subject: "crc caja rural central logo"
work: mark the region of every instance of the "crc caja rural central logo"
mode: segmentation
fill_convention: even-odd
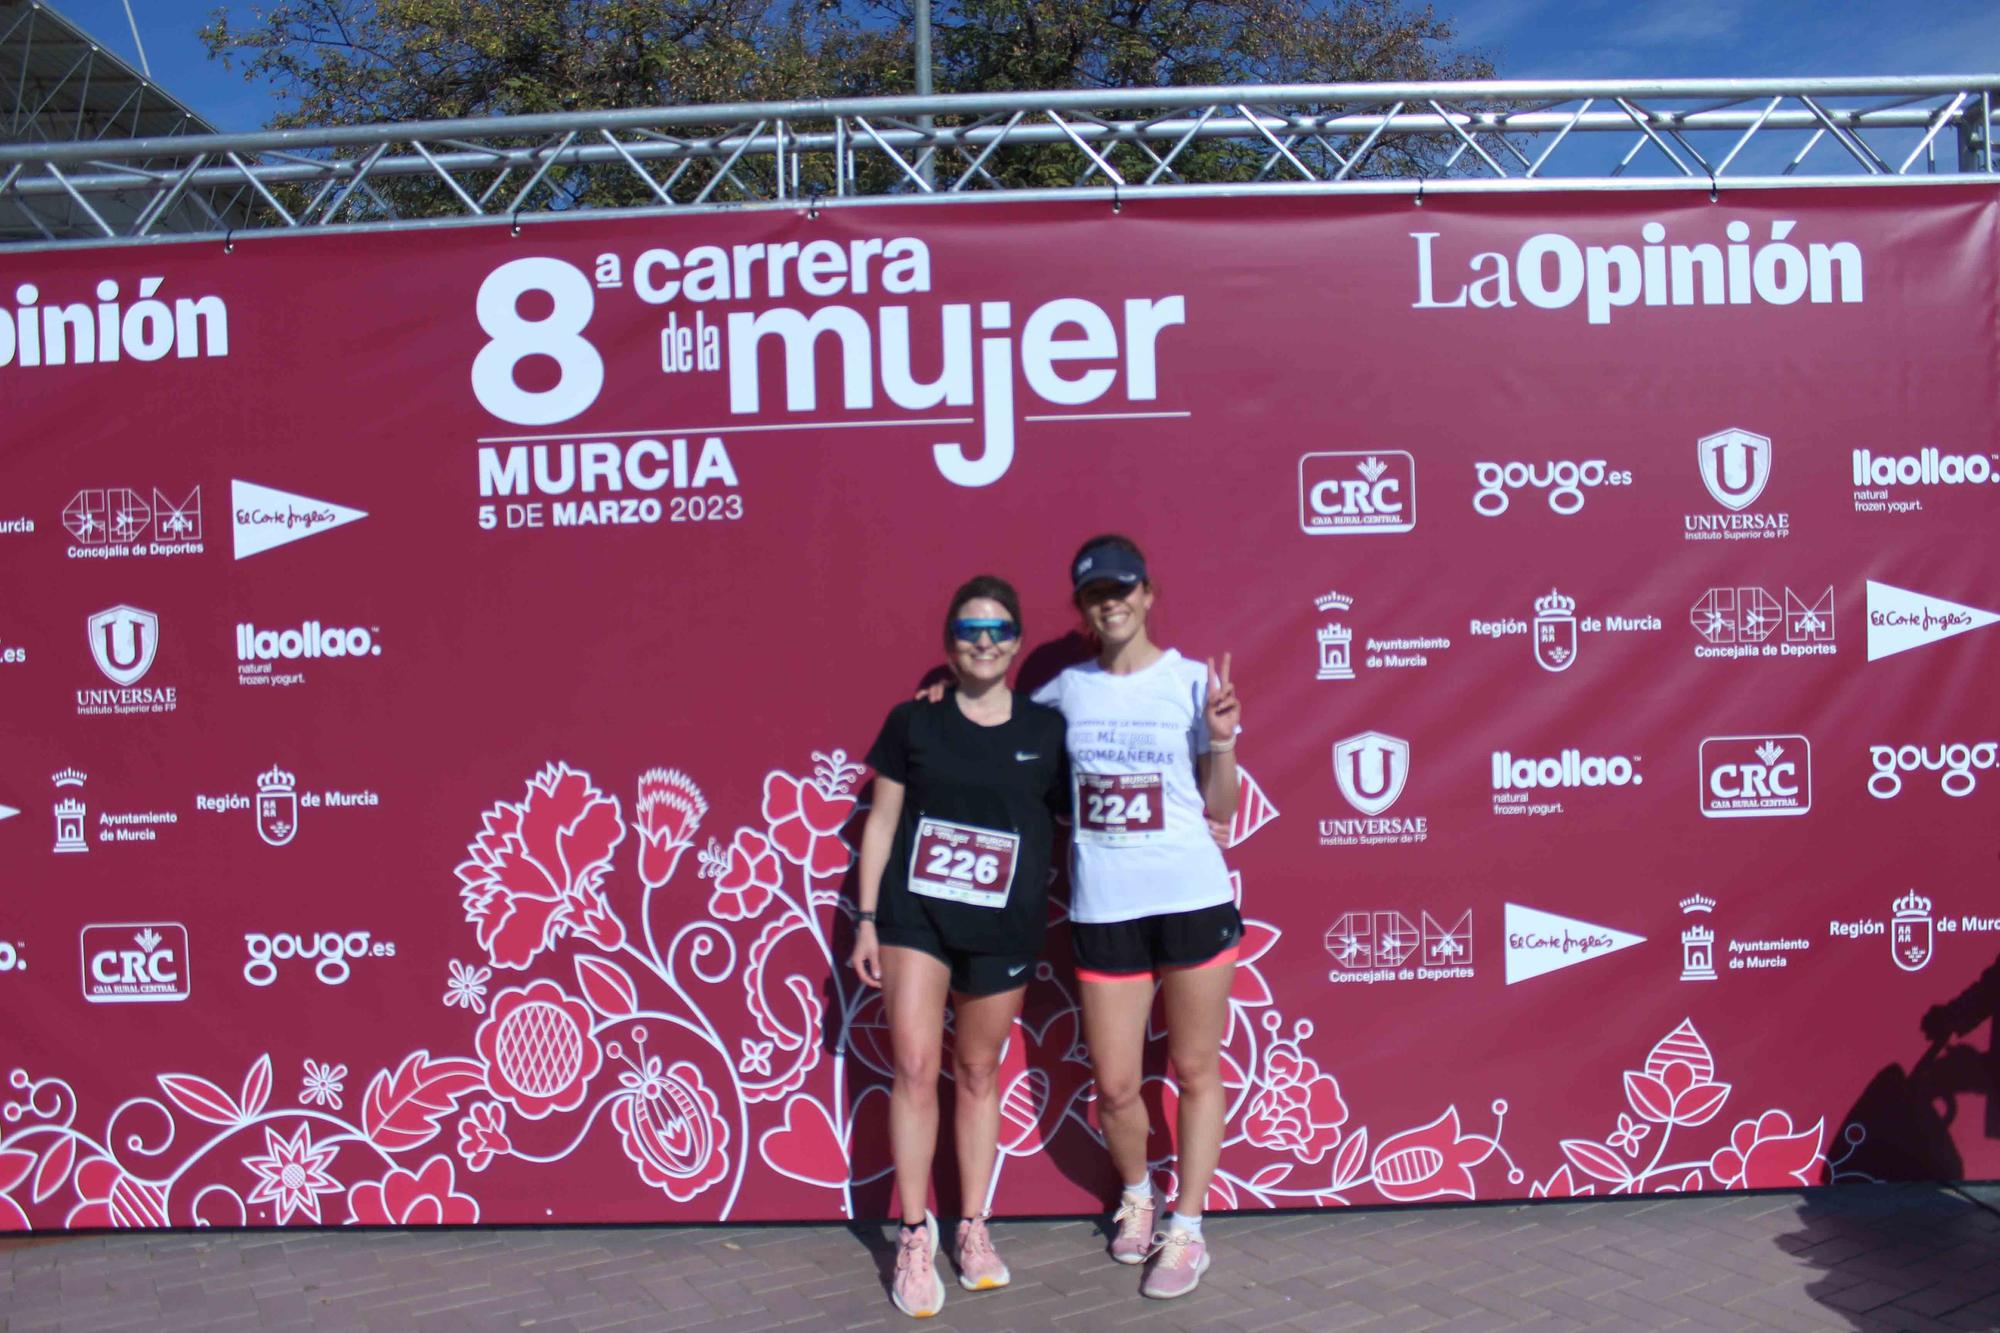
[[[172,1002],[187,999],[191,992],[187,929],[176,922],[85,925],[80,938],[83,996],[91,1003]]]
[[[1709,737],[1700,742],[1699,760],[1701,813],[1715,819],[1805,815],[1812,807],[1811,743],[1801,734]]]
[[[1376,451],[1308,453],[1299,462],[1301,529],[1309,535],[1359,535],[1405,533],[1413,530],[1416,522],[1415,464],[1413,455],[1405,451],[1381,450]]]

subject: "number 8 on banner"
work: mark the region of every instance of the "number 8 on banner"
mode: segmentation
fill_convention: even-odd
[[[568,420],[591,406],[601,389],[604,377],[602,357],[581,334],[594,312],[594,291],[585,276],[571,264],[545,256],[513,260],[495,269],[482,283],[476,299],[477,320],[490,339],[475,357],[471,376],[474,393],[485,410],[513,424],[544,425]],[[525,390],[514,379],[519,363],[532,355],[554,359],[560,372],[556,385],[544,390]],[[543,293],[553,302],[550,314],[536,321],[521,318],[519,300],[528,293]]]

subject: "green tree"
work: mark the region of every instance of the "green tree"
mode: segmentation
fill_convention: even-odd
[[[941,90],[965,92],[1031,89],[1135,89],[1208,85],[1434,81],[1491,78],[1495,69],[1486,57],[1453,49],[1454,25],[1428,5],[1412,9],[1394,0],[945,0],[933,9]],[[1269,151],[1260,141],[1207,141],[1191,145],[1171,163],[1176,174],[1193,181],[1237,179]],[[1075,154],[1057,151],[1010,156],[1011,184],[1060,184],[1075,175]],[[1387,140],[1370,156],[1363,175],[1405,174],[1438,165],[1436,147]],[[1140,149],[1127,145],[1107,155],[1128,179],[1144,179],[1155,165]],[[1351,155],[1359,140],[1321,144],[1308,139],[1291,145],[1298,156],[1323,170],[1330,161],[1326,146]],[[869,0],[894,28],[908,30],[910,0]],[[1266,102],[1261,109],[1295,110]]]
[[[908,0],[273,0],[237,17],[220,8],[200,33],[213,58],[274,89],[281,101],[272,128],[905,93],[913,87]],[[1392,0],[941,0],[934,10],[938,92],[1062,89],[1128,89],[1226,83],[1453,79],[1490,76],[1490,62],[1453,49],[1450,21]],[[614,205],[647,202],[645,186],[616,162],[595,167],[565,164],[547,175],[546,185],[571,204]],[[1079,175],[1077,154],[1063,145],[1009,149],[988,162],[994,177],[1010,185],[1066,183]],[[456,201],[435,177],[374,180],[363,202],[402,215],[456,211]],[[1186,148],[1173,164],[1183,180],[1235,178],[1258,153],[1253,145],[1205,141]],[[1366,174],[1398,173],[1435,161],[1422,150],[1384,143]],[[773,164],[744,161],[714,197],[763,194]],[[878,153],[860,152],[854,163],[865,184],[889,186],[903,173]],[[1109,154],[1129,180],[1151,170],[1151,158],[1128,144]],[[714,158],[690,166],[675,194],[715,180]],[[830,184],[830,154],[808,158],[801,184]],[[688,139],[740,129],[720,122],[676,133]],[[939,159],[939,177],[965,169],[966,155]],[[1322,146],[1307,138],[1294,151],[1325,157]]]

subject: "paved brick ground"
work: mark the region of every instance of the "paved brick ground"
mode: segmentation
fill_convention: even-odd
[[[1078,1221],[998,1223],[994,1233],[1016,1276],[1012,1289],[969,1297],[955,1287],[932,1330],[1566,1329],[2000,1329],[2000,1189],[1897,1186],[1743,1197],[1242,1216],[1210,1223],[1218,1264],[1194,1295],[1172,1304],[1141,1300],[1135,1272],[1102,1260],[1097,1226]],[[419,1233],[266,1232],[30,1238],[0,1247],[0,1330],[350,1329],[729,1330],[910,1327],[883,1295],[889,1241],[873,1227],[498,1230]]]

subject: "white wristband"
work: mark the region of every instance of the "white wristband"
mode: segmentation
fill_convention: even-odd
[[[1230,753],[1236,748],[1236,738],[1232,737],[1228,742],[1224,743],[1211,741],[1209,753]]]

